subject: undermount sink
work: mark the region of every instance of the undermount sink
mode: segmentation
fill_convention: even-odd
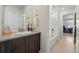
[[[21,32],[13,33],[13,35],[23,35],[33,33],[31,31],[27,31],[25,32]]]

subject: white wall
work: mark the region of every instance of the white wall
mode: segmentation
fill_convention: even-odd
[[[23,23],[21,21],[23,20],[23,16],[22,18],[23,14],[23,12],[18,6],[17,8],[15,4],[15,6],[11,5],[13,6],[8,5],[10,6],[5,6],[5,15],[4,13],[5,19],[5,27],[8,26],[9,26],[12,32],[16,32],[21,25]]]
[[[2,32],[2,13],[3,7],[4,6],[0,5],[0,38],[1,40]]]
[[[63,34],[63,14],[60,12],[59,16],[60,14],[59,18],[60,16],[59,23],[60,34],[61,38]]]

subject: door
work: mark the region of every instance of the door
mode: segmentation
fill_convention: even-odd
[[[12,52],[15,53],[24,53],[25,51],[25,42],[24,44],[25,40],[26,37],[21,37],[19,38],[13,39],[12,42],[12,49],[13,47]]]
[[[25,45],[25,53],[26,53],[30,52],[28,50],[28,36],[26,36],[24,41]]]
[[[76,47],[75,52],[79,52],[79,12],[76,12],[76,27],[75,30],[76,28],[75,34],[75,38],[76,42],[75,40],[76,44],[75,49]]]
[[[75,28],[74,32],[75,30],[74,34],[75,32],[74,37],[74,41],[75,45],[74,43],[75,52],[79,53],[79,6],[75,6],[75,12],[74,16],[75,22],[74,21],[75,25],[74,23],[75,27],[74,30]]]
[[[36,34],[28,36],[29,37],[28,42],[28,46],[29,44],[28,49],[29,53],[35,53],[39,51],[40,47],[40,34]]]
[[[79,50],[79,6],[75,6],[75,10],[74,17],[74,52],[77,52],[78,54]]]
[[[53,39],[53,38],[57,36],[58,34],[59,36],[59,21],[58,17],[59,19],[59,14],[57,10],[56,9],[57,6],[52,6],[54,5],[50,6],[49,7],[49,16],[50,14],[49,19],[50,17],[49,24],[49,33],[50,43]]]
[[[13,40],[9,40],[4,42],[5,44],[5,51],[4,49],[5,53],[12,53],[13,52],[12,41]]]
[[[25,40],[24,42],[25,38],[26,37],[20,37],[22,38],[17,38],[10,40],[4,42],[5,44],[5,53],[24,53],[25,51],[25,42],[24,44]]]

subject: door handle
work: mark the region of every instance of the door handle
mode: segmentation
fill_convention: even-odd
[[[52,33],[54,31],[53,27],[52,29]]]

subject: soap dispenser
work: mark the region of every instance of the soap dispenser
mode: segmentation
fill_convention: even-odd
[[[30,31],[29,26],[29,25],[28,23],[27,30]]]

